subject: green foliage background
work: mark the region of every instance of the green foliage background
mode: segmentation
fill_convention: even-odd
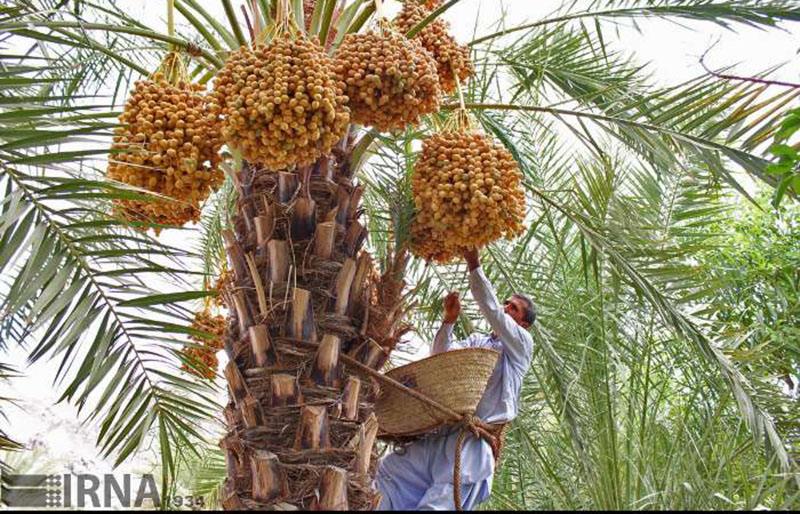
[[[633,49],[621,47],[613,36],[614,23],[653,19],[774,30],[800,20],[800,3],[793,0],[566,0],[553,15],[518,25],[505,19],[492,34],[476,34],[471,43],[477,74],[465,89],[465,103],[481,127],[504,144],[521,164],[528,201],[528,231],[516,241],[494,243],[483,252],[484,267],[502,296],[515,291],[529,293],[539,305],[534,362],[523,388],[523,410],[515,421],[488,508],[537,509],[646,509],[798,508],[797,399],[785,391],[798,374],[797,89],[705,75],[663,88],[655,84]],[[192,317],[221,263],[220,227],[226,226],[233,199],[230,183],[212,197],[200,226],[168,229],[180,244],[142,232],[109,214],[114,198],[147,198],[147,193],[104,179],[110,137],[131,82],[150,72],[169,48],[192,49],[191,75],[208,83],[230,51],[246,41],[243,21],[230,0],[212,6],[193,0],[174,1],[179,18],[173,35],[133,17],[113,1],[11,0],[0,7],[0,283],[0,350],[21,346],[33,362],[54,359],[59,367],[53,385],[83,420],[99,425],[98,450],[120,464],[154,442],[161,456],[162,491],[197,489],[212,503],[225,470],[216,445],[220,423],[219,386],[180,372],[180,353]],[[436,128],[438,118],[398,135],[364,131],[357,149],[358,179],[368,186],[364,201],[372,252],[383,266],[406,237],[410,220],[409,181],[420,140]],[[415,308],[410,320],[422,340],[431,340],[441,317],[441,298],[448,289],[467,289],[463,264],[436,267],[412,258],[406,274]],[[351,0],[336,28],[340,36],[363,27],[375,12],[371,0]],[[334,0],[322,0],[314,14],[311,32],[325,41]],[[461,336],[485,326],[470,303],[457,328]],[[13,447],[13,435],[0,433],[0,445]],[[461,0],[448,0],[435,14],[441,14]],[[270,1],[256,2],[267,20]],[[2,366],[0,379],[15,372]]]

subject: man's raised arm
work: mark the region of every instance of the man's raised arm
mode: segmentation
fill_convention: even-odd
[[[431,353],[434,354],[440,353],[448,350],[451,343],[454,324],[457,319],[461,309],[459,297],[457,292],[451,292],[444,298],[444,316],[443,323],[435,337]]]
[[[490,283],[484,274],[480,264],[477,250],[464,251],[464,256],[468,266],[470,287],[474,298],[484,316],[494,332],[503,343],[505,351],[514,362],[526,367],[531,355],[533,343],[531,335],[516,322],[512,317],[505,313],[503,308],[498,301]]]

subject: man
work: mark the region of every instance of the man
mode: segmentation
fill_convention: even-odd
[[[472,294],[493,331],[490,335],[472,334],[465,341],[451,342],[453,326],[460,312],[458,293],[452,292],[444,299],[444,323],[435,337],[432,352],[436,353],[459,348],[489,348],[502,352],[475,413],[483,422],[493,424],[509,422],[516,417],[522,381],[530,366],[533,340],[528,330],[535,320],[535,310],[532,302],[524,295],[514,295],[500,305],[490,283],[481,269],[477,249],[463,253],[469,269],[469,281]],[[381,460],[375,484],[383,496],[378,510],[454,510],[453,477],[455,449],[460,430],[451,428],[438,431],[413,442],[400,452],[390,453]],[[490,444],[484,439],[469,435],[464,442],[461,455],[461,501],[463,510],[471,510],[489,497],[495,465]]]

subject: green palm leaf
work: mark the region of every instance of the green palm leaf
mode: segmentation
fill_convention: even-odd
[[[798,91],[708,76],[668,87],[654,87],[650,75],[655,70],[616,46],[607,24],[649,18],[768,28],[800,19],[797,1],[712,0],[567,2],[551,16],[475,37],[471,44],[478,74],[465,89],[465,101],[479,126],[506,147],[520,164],[529,198],[528,231],[515,242],[497,242],[484,252],[484,267],[501,294],[532,292],[540,309],[533,368],[523,387],[524,408],[510,436],[504,465],[495,477],[494,506],[510,508],[594,509],[797,507],[797,469],[784,448],[785,431],[774,414],[790,405],[768,380],[730,356],[740,340],[711,298],[724,281],[705,281],[696,260],[719,244],[713,228],[732,211],[731,190],[749,199],[743,173],[772,188],[780,184],[762,153],[785,111],[796,106]],[[194,250],[167,245],[109,214],[114,199],[146,199],[146,192],[104,180],[101,170],[117,112],[131,81],[150,72],[167,49],[178,46],[192,56],[191,75],[203,84],[212,79],[229,52],[248,42],[238,3],[175,0],[178,21],[174,35],[146,24],[113,3],[74,2],[69,9],[47,0],[0,7],[0,30],[19,45],[0,57],[0,345],[30,344],[30,360],[59,359],[55,381],[62,397],[101,427],[97,447],[120,463],[153,437],[160,441],[164,491],[175,491],[180,473],[196,473],[195,489],[213,499],[224,467],[218,450],[197,451],[219,412],[211,385],[180,374],[178,352],[191,330],[192,302],[206,298],[209,283],[226,267],[220,230],[228,228],[236,194],[229,180],[204,211]],[[372,253],[384,270],[408,240],[414,213],[410,182],[419,141],[437,129],[447,113],[428,118],[420,127],[389,135],[358,129],[352,169],[367,187],[364,203]],[[467,289],[463,266],[434,266],[412,258],[405,269],[410,318],[420,339],[430,340],[441,316],[440,299],[448,289]],[[324,42],[335,29],[334,50],[347,33],[365,29],[374,17],[374,2],[320,0],[312,13],[310,34]],[[467,305],[456,329],[461,336],[483,326],[474,305]],[[248,5],[248,16],[270,21],[274,2],[263,0]],[[460,1],[447,0],[409,34],[414,34]],[[301,18],[303,1],[292,0],[293,11]]]

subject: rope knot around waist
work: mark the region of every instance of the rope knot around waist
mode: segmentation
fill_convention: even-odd
[[[502,449],[505,432],[508,423],[494,424],[489,424],[484,422],[474,415],[465,415],[457,425],[460,429],[455,448],[454,465],[453,488],[454,503],[456,510],[462,511],[461,498],[461,456],[463,445],[467,435],[471,434],[477,438],[485,439],[490,445],[496,465],[499,464],[500,453]]]
[[[476,437],[486,437],[488,433],[483,426],[484,424],[478,417],[470,415],[465,415],[459,423],[458,425],[463,429],[461,430],[466,430],[473,434]]]

